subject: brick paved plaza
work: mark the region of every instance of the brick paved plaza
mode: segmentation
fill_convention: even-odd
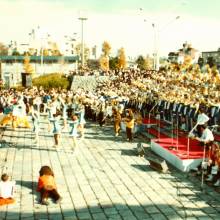
[[[38,146],[34,144],[32,130],[20,128],[13,132],[9,126],[4,133],[3,139],[10,143],[9,145],[2,145],[0,149],[1,168],[1,172],[7,171],[16,182],[16,203],[9,206],[0,207],[0,219],[14,220],[19,219],[24,219],[29,220],[36,219],[41,220],[45,219],[86,220],[99,220],[112,219],[136,220],[153,219],[157,220],[166,219],[220,219],[220,198],[219,193],[215,192],[214,188],[206,186],[205,192],[201,192],[199,179],[190,175],[189,176],[172,168],[170,173],[166,174],[162,174],[155,171],[150,168],[147,159],[136,156],[135,147],[136,149],[138,139],[132,143],[125,142],[125,137],[114,137],[112,129],[95,127],[94,125],[87,123],[85,138],[79,141],[79,148],[74,152],[70,151],[72,142],[67,133],[64,133],[62,137],[62,146],[58,149],[54,148],[52,134],[48,133],[46,121],[42,120],[40,136],[40,142]],[[42,165],[50,165],[53,169],[55,173],[55,178],[58,186],[58,190],[63,198],[62,203],[58,205],[50,201],[50,206],[44,206],[38,203],[39,198],[36,192],[36,188],[38,177],[38,171]]]

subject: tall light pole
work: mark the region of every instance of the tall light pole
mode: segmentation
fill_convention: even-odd
[[[159,29],[155,23],[152,23],[152,25],[154,32],[154,68],[155,70],[159,70],[159,57],[160,59],[159,52],[159,33],[172,23],[176,20],[177,20],[181,17],[179,16],[177,16],[173,19],[160,29]]]
[[[152,23],[152,25],[154,32],[154,46],[153,59],[154,57],[153,68],[156,70],[158,70],[159,63],[158,54],[158,33],[157,28],[155,24],[156,23]]]
[[[78,18],[81,22],[81,62],[83,68],[84,66],[84,21],[85,21],[89,18],[84,17],[80,17]]]

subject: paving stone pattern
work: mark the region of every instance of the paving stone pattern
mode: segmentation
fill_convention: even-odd
[[[52,134],[47,131],[47,122],[42,119],[39,145],[34,144],[33,134],[30,129],[19,128],[14,132],[9,126],[4,133],[3,139],[7,141],[7,145],[2,144],[0,151],[1,173],[6,172],[16,181],[16,191],[15,195],[16,203],[8,206],[0,207],[0,219],[11,220],[16,220],[20,219],[29,220],[58,220],[62,219],[67,220],[142,220],[153,219],[158,220],[169,219],[173,220],[182,219],[220,219],[220,196],[213,188],[206,186],[204,192],[200,190],[200,181],[199,179],[171,168],[171,172],[167,174],[163,174],[151,169],[148,162],[145,158],[138,157],[135,150],[138,141],[143,141],[143,139],[137,139],[132,143],[127,142],[124,134],[116,138],[113,134],[112,128],[107,127],[101,128],[87,122],[85,138],[80,140],[78,148],[73,152],[71,149],[72,141],[67,132],[62,134],[61,146],[57,149],[53,147],[54,143]],[[62,195],[63,199],[60,204],[54,204],[51,200],[49,206],[39,205],[39,196],[36,190],[39,169],[43,165],[50,165],[54,171],[59,193]]]

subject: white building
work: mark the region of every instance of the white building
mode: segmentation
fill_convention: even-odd
[[[33,76],[36,77],[45,74],[56,73],[60,73],[69,74],[70,71],[74,71],[77,70],[78,58],[77,56],[49,56],[45,57],[37,56],[31,56],[30,59],[30,63],[34,70],[33,72],[34,72]],[[1,78],[3,81],[3,83],[8,85],[9,86],[14,86],[20,83],[21,81],[21,73],[24,72],[24,56],[0,56],[1,66],[0,71],[1,69]]]

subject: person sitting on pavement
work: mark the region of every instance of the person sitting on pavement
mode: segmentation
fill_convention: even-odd
[[[13,181],[9,180],[9,176],[5,173],[3,175],[2,173],[0,184],[0,206],[2,205],[6,205],[14,203],[16,201],[12,198],[14,197],[15,185],[15,181]]]

